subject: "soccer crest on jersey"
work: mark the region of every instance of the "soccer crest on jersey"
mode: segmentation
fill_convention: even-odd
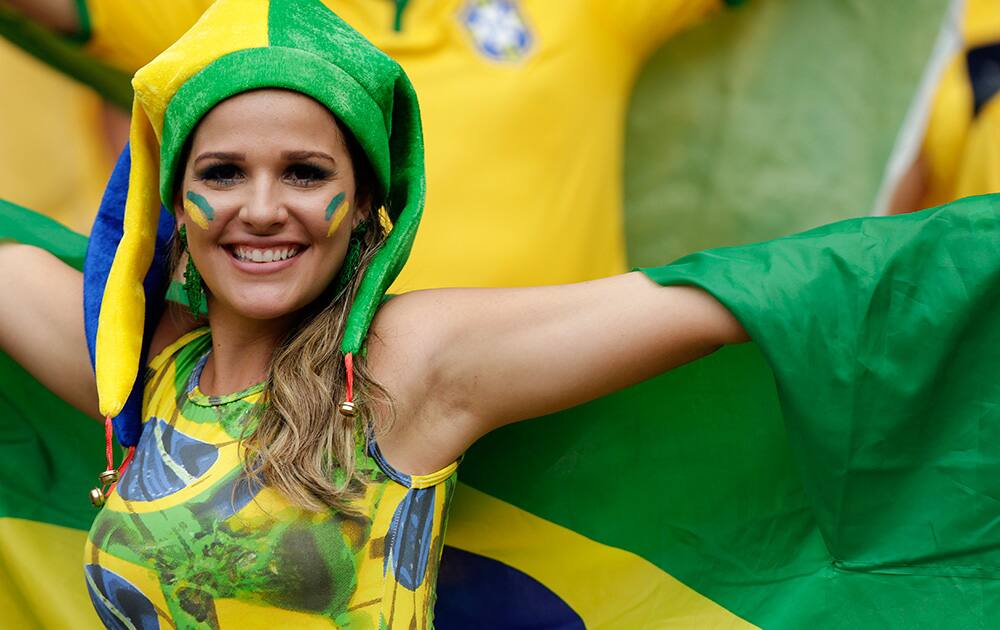
[[[532,36],[518,6],[517,0],[468,0],[460,14],[461,20],[480,53],[493,60],[510,62],[524,60],[532,46]]]

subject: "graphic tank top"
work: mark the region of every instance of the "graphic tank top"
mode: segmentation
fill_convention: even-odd
[[[358,447],[357,468],[365,483],[362,497],[354,501],[357,515],[330,511],[315,513],[297,508],[274,489],[249,482],[241,473],[239,440],[262,397],[263,384],[224,397],[205,396],[197,385],[212,343],[206,328],[187,334],[151,361],[146,377],[143,430],[133,460],[91,528],[85,550],[85,580],[98,615],[108,628],[268,628],[431,629],[435,584],[448,505],[455,486],[457,463],[431,475],[411,476],[399,473],[386,463],[373,439]]]

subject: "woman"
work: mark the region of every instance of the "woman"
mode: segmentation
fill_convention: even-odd
[[[996,365],[997,201],[987,197],[912,217],[839,223],[816,232],[750,247],[701,254],[646,274],[658,284],[703,285],[724,296],[728,308],[691,286],[659,288],[639,273],[563,287],[512,290],[440,290],[403,295],[383,304],[385,291],[405,259],[423,205],[422,146],[414,94],[396,66],[315,1],[220,0],[197,27],[135,76],[136,98],[123,233],[108,274],[103,261],[108,233],[102,226],[90,242],[95,260],[86,282],[40,250],[3,244],[0,270],[8,299],[0,303],[0,345],[46,385],[92,415],[106,417],[109,497],[89,536],[84,570],[98,614],[109,627],[228,626],[260,620],[275,626],[428,627],[443,530],[457,459],[479,437],[497,426],[577,404],[747,338],[731,309],[762,344],[778,380],[791,438],[805,460],[800,475],[813,505],[807,512],[829,554],[807,554],[808,567],[774,561],[782,572],[768,575],[768,589],[791,583],[793,594],[770,617],[792,628],[847,611],[857,619],[873,619],[884,609],[856,596],[859,588],[893,601],[923,601],[930,584],[941,599],[955,600],[989,566],[994,514],[973,498],[996,496],[995,475],[979,473],[998,459],[990,445],[998,442],[969,429],[993,426],[1000,398],[996,379],[971,377]],[[119,422],[119,439],[137,447],[120,481],[110,454],[111,419],[125,406],[143,353],[143,282],[154,252],[154,236],[161,202],[175,213],[171,230],[190,260],[183,275],[188,304],[198,317],[207,302],[207,328],[174,312],[159,321],[150,335],[141,425]],[[80,295],[99,297],[96,391],[86,362]],[[921,510],[878,510],[885,498],[922,500]],[[984,606],[948,612],[949,619],[984,620]],[[764,526],[767,546],[784,532]]]
[[[91,530],[85,568],[92,598],[105,624],[154,624],[159,617],[179,625],[227,625],[249,615],[264,615],[276,625],[330,620],[347,627],[426,627],[429,621],[441,535],[458,459],[474,440],[495,427],[583,402],[746,338],[732,314],[696,288],[661,289],[638,273],[572,286],[516,290],[441,290],[402,295],[380,307],[384,292],[406,258],[423,204],[422,144],[415,98],[401,70],[319,3],[230,0],[217,3],[186,37],[137,74],[125,233],[104,287],[96,349],[98,388],[94,390],[75,306],[84,287],[80,276],[37,250],[5,247],[4,255],[28,271],[11,278],[20,308],[3,312],[3,347],[52,390],[98,418],[118,416],[134,381],[143,326],[140,286],[151,255],[160,199],[176,215],[177,241],[189,254],[184,283],[193,310],[205,299],[208,327],[189,332],[192,322],[165,316],[151,335],[142,432],[134,458]],[[117,482],[109,447],[107,490]],[[41,284],[60,288],[37,296]],[[33,336],[44,327],[46,343]]]

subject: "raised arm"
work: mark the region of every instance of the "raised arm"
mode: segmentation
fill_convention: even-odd
[[[32,246],[10,243],[0,243],[0,325],[0,349],[8,354],[51,391],[88,415],[97,417],[97,396],[94,375],[89,362],[84,330],[82,274],[47,252]]]
[[[395,453],[400,467],[412,462],[414,468],[429,469],[459,455],[480,436],[501,425],[571,407],[638,382],[708,354],[724,344],[746,341],[748,336],[733,316],[709,294],[692,287],[660,287],[639,272],[572,285],[515,289],[463,289],[424,291],[401,296],[389,302],[376,319],[377,340],[372,341],[369,354],[373,368],[397,401],[399,423],[382,445]],[[441,460],[425,461],[425,452],[442,452]]]

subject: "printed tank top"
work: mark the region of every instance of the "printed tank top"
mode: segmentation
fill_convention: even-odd
[[[110,628],[149,630],[157,628],[282,628],[417,629],[432,628],[435,584],[448,505],[456,482],[456,463],[432,475],[408,476],[390,468],[373,439],[358,448],[358,468],[365,483],[363,496],[355,501],[358,515],[329,511],[315,514],[298,508],[273,489],[248,482],[241,474],[239,439],[255,405],[261,404],[263,384],[221,398],[203,395],[197,386],[212,344],[206,328],[189,333],[150,362],[144,394],[145,421],[135,457],[91,527],[85,550],[85,580],[100,619]]]

